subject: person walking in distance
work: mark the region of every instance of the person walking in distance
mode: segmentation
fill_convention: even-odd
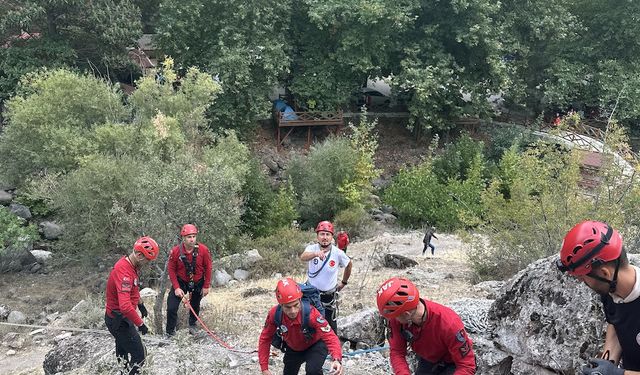
[[[432,237],[438,239],[435,235],[435,227],[431,226],[427,226],[427,229],[425,235],[423,239],[424,249],[423,247],[422,255],[425,255],[427,248],[431,248],[431,255],[434,255],[435,249],[435,247],[431,242]]]
[[[106,296],[105,323],[111,335],[115,338],[116,354],[119,362],[129,369],[128,375],[138,374],[145,361],[145,349],[138,331],[144,335],[148,333],[148,328],[144,322],[143,318],[147,317],[148,313],[140,298],[140,290],[139,271],[150,262],[156,259],[159,253],[159,246],[152,238],[144,236],[138,239],[134,244],[132,252],[115,263],[107,281]],[[140,310],[142,317],[137,314],[136,307]]]
[[[303,261],[308,262],[308,283],[319,290],[321,300],[325,308],[325,316],[335,333],[337,330],[337,299],[336,293],[342,290],[348,283],[352,268],[352,261],[345,253],[333,244],[333,240],[334,228],[332,223],[328,221],[321,221],[317,225],[315,230],[317,234],[317,243],[307,246],[304,251],[299,257]],[[339,268],[345,268],[343,276],[339,284],[338,279]]]
[[[196,241],[198,230],[194,224],[185,224],[182,228],[180,234],[182,239],[182,243],[172,248],[168,262],[168,272],[172,287],[167,297],[167,312],[166,333],[170,336],[174,335],[177,323],[177,314],[180,303],[184,298],[189,298],[189,303],[195,313],[199,315],[201,298],[209,294],[211,284],[212,262],[209,250],[205,245]],[[197,317],[189,310],[189,333],[195,333]]]
[[[305,375],[322,375],[324,363],[329,353],[331,360],[330,374],[339,375],[343,373],[342,362],[342,352],[339,339],[326,320],[316,308],[303,299],[303,294],[299,285],[292,278],[286,278],[278,281],[276,289],[276,296],[278,304],[270,309],[259,339],[258,354],[260,369],[263,375],[272,375],[271,371],[268,369],[270,348],[274,335],[278,335],[284,346],[284,366],[283,375],[297,375],[302,364],[305,363]]]

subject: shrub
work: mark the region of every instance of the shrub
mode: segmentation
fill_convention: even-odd
[[[306,226],[313,226],[317,221],[330,219],[339,211],[348,207],[349,203],[344,195],[339,191],[339,187],[343,186],[344,182],[354,175],[356,167],[357,159],[353,157],[354,152],[348,140],[344,138],[331,137],[320,144],[312,148],[307,157],[294,159],[289,170],[290,177],[297,197],[298,212]]]
[[[275,232],[270,236],[258,238],[253,241],[252,247],[258,249],[263,258],[263,262],[260,263],[258,268],[254,270],[258,275],[269,276],[274,272],[278,272],[284,274],[294,274],[303,272],[307,265],[299,259],[299,255],[304,249],[307,244],[313,241],[315,237],[313,233],[301,231],[294,228],[282,228]]]
[[[276,194],[272,191],[267,178],[261,170],[257,160],[252,159],[249,168],[250,168],[242,188],[242,195],[244,199],[244,211],[242,215],[242,227],[243,231],[255,237],[267,235],[272,227],[272,223],[267,217],[271,210],[271,206],[275,204]]]
[[[337,231],[335,232],[343,230],[347,232],[352,240],[356,237],[363,237],[369,234],[371,226],[373,225],[373,220],[363,207],[353,207],[341,211],[337,213],[334,219],[334,225]]]
[[[483,143],[472,139],[468,134],[464,134],[454,143],[448,143],[445,147],[444,153],[434,158],[432,167],[434,173],[438,178],[440,182],[445,182],[451,179],[465,180],[469,172],[472,163],[477,161],[477,156],[480,155],[480,162],[483,161],[482,155],[483,147]]]
[[[33,242],[38,236],[36,228],[32,225],[24,226],[23,224],[24,220],[11,213],[6,207],[0,206],[0,255],[2,255],[6,249],[15,247],[19,245]]]
[[[95,146],[88,139],[95,126],[110,121],[122,120],[127,114],[119,93],[115,88],[99,79],[86,75],[79,75],[66,70],[56,70],[51,72],[45,71],[28,75],[22,79],[17,95],[7,102],[6,123],[0,142],[0,171],[10,183],[20,184],[28,177],[41,171],[52,172],[63,172],[75,169],[81,158],[92,153]]]

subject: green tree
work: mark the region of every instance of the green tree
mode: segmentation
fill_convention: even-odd
[[[289,65],[289,45],[285,37],[290,15],[290,1],[268,2],[254,0],[241,3],[229,0],[217,0],[213,1],[191,0],[179,2],[165,0],[161,3],[157,28],[158,32],[157,41],[162,50],[177,58],[178,66],[197,66],[211,74],[219,77],[224,93],[211,108],[210,115],[214,125],[242,129],[254,124],[256,118],[268,115],[270,106],[268,95]]]
[[[349,140],[345,138],[330,138],[313,147],[307,156],[294,159],[289,169],[289,173],[293,187],[297,197],[297,208],[304,223],[309,226],[315,225],[318,221],[331,219],[338,211],[347,208],[349,204],[344,194],[339,191],[345,180],[354,175],[357,159],[353,158],[354,151],[351,147]]]
[[[13,90],[18,78],[24,74],[38,69],[43,66],[56,67],[65,64],[87,70],[91,70],[105,76],[128,67],[127,47],[135,46],[136,40],[141,35],[140,10],[131,0],[98,0],[94,1],[72,0],[28,0],[24,1],[10,0],[0,4],[0,14],[4,14],[0,22],[0,40],[8,45],[1,54],[16,59],[21,56],[24,60],[19,65],[1,65],[0,75],[3,79],[0,94],[0,98],[6,98]],[[24,31],[30,35],[31,39],[24,41],[15,40]]]
[[[42,71],[23,78],[18,94],[7,103],[6,124],[0,142],[0,173],[11,183],[21,183],[32,175],[43,172],[53,173],[69,171],[77,167],[80,158],[93,152],[96,145],[89,141],[96,126],[110,121],[117,122],[127,117],[127,109],[123,107],[120,93],[112,86],[99,79],[86,75],[79,75],[66,70]]]

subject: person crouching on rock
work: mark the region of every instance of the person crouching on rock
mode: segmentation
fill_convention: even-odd
[[[431,301],[420,298],[418,290],[412,282],[404,278],[395,277],[385,281],[377,290],[377,304],[380,314],[388,320],[388,337],[390,349],[390,362],[395,375],[412,375],[406,358],[407,354],[407,343],[418,356],[419,363],[415,375],[472,375],[476,373],[476,362],[471,340],[466,333],[461,319],[454,311],[447,307]]]

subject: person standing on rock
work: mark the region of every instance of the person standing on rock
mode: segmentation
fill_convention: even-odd
[[[320,298],[325,310],[324,315],[334,332],[337,332],[337,292],[340,292],[348,283],[352,268],[352,263],[350,258],[341,250],[333,244],[334,227],[332,223],[328,221],[321,221],[317,225],[315,230],[317,234],[317,243],[307,246],[304,251],[300,256],[301,261],[308,262],[308,283],[315,287],[320,293]],[[345,268],[341,282],[338,284],[338,276],[339,268]]]
[[[640,268],[630,265],[620,233],[606,223],[597,221],[583,221],[575,226],[566,234],[560,252],[560,259],[556,262],[559,270],[567,273],[585,284],[600,295],[607,324],[603,353],[600,357],[590,359],[588,365],[582,368],[581,374],[590,375],[640,375]]]
[[[423,247],[422,255],[425,255],[425,253],[428,247],[431,248],[431,254],[434,255],[435,249],[435,247],[431,242],[432,237],[438,239],[438,238],[435,234],[435,227],[431,226],[428,226],[425,235],[423,239],[424,249]]]
[[[276,297],[278,304],[270,309],[259,339],[258,354],[260,369],[263,375],[272,375],[268,368],[271,344],[274,336],[277,334],[284,344],[284,366],[283,375],[297,375],[301,366],[305,362],[305,374],[310,375],[323,375],[323,364],[329,354],[332,360],[329,374],[341,375],[343,371],[342,364],[342,351],[339,339],[326,320],[317,309],[302,299],[303,294],[299,285],[292,278],[286,278],[278,281],[276,289]]]
[[[106,302],[105,323],[109,331],[115,337],[116,353],[119,362],[123,363],[125,367],[129,369],[128,375],[138,374],[145,360],[145,349],[138,331],[143,335],[148,333],[148,328],[145,324],[143,319],[149,314],[140,299],[140,284],[138,274],[139,270],[151,261],[157,258],[159,251],[158,244],[150,237],[141,237],[134,244],[132,253],[116,262],[108,278],[106,289]],[[142,318],[136,313],[136,306],[140,311]]]
[[[471,340],[466,333],[461,319],[454,311],[447,307],[425,299],[421,299],[418,290],[412,282],[404,278],[394,277],[384,282],[377,290],[377,304],[380,314],[388,320],[388,337],[390,349],[390,362],[395,375],[412,375],[406,358],[407,354],[407,345],[411,346],[419,361],[415,375],[472,375],[476,373],[476,363]]]
[[[189,298],[190,305],[196,314],[200,314],[200,307],[201,299],[209,293],[211,284],[212,262],[209,250],[205,245],[196,241],[198,230],[194,224],[185,224],[182,228],[180,234],[182,239],[182,243],[173,247],[168,260],[168,273],[172,287],[167,297],[167,313],[166,334],[170,336],[174,335],[177,323],[177,314],[180,303],[185,298]],[[197,319],[193,312],[189,311],[189,332],[193,334],[196,332],[196,323]]]

